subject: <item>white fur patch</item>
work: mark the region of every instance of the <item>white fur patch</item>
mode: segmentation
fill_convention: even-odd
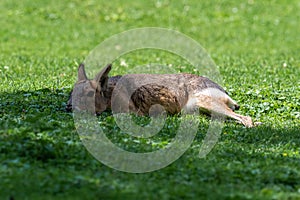
[[[196,92],[195,93],[190,95],[188,100],[184,107],[183,108],[184,111],[191,112],[196,111],[199,107],[199,101],[201,102],[205,97],[209,97],[210,98],[206,98],[211,100],[212,106],[216,106],[215,103],[216,102],[228,100],[227,103],[230,108],[234,108],[234,105],[236,105],[236,102],[230,98],[227,94],[220,90],[216,88],[207,88]]]
[[[227,94],[220,90],[216,88],[207,88],[205,89],[204,89],[194,94],[195,96],[199,96],[201,95],[205,96],[209,96],[213,98],[230,98]]]
[[[187,102],[183,108],[184,111],[189,113],[190,112],[196,111],[198,108],[197,104],[198,98],[194,97],[189,97]]]

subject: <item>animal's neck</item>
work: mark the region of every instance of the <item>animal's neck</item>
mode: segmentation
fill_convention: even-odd
[[[117,83],[122,77],[121,75],[119,75],[115,76],[109,77],[108,82],[108,86],[106,94],[105,94],[108,99],[109,99],[109,103],[108,107],[111,108],[111,100],[110,102],[112,95],[112,93]]]

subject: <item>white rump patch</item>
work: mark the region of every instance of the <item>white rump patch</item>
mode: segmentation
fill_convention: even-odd
[[[218,102],[222,101],[224,102],[227,98],[227,104],[230,108],[234,108],[234,105],[236,105],[236,102],[230,98],[227,94],[220,90],[216,88],[207,88],[199,91],[197,91],[193,94],[189,95],[188,101],[187,102],[183,108],[184,111],[189,113],[190,112],[194,112],[198,110],[200,105],[206,102],[203,102],[204,98],[206,100],[209,100],[206,105],[216,106],[215,103]]]

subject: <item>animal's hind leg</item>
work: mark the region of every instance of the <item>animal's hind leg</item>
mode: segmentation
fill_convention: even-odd
[[[197,99],[196,105],[200,110],[208,112],[212,114],[220,115],[232,118],[238,121],[244,125],[246,127],[253,127],[253,123],[251,117],[247,116],[240,115],[236,113],[234,113],[230,107],[221,99],[217,98],[213,98],[210,96],[198,96]]]
[[[240,115],[236,113],[235,113],[230,109],[225,108],[223,112],[221,113],[224,114],[229,117],[235,119],[240,122],[246,127],[253,127],[253,123],[251,117],[247,116]]]

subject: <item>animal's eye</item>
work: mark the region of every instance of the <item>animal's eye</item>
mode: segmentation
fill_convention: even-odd
[[[88,97],[90,97],[94,96],[94,91],[89,91],[87,94]]]

